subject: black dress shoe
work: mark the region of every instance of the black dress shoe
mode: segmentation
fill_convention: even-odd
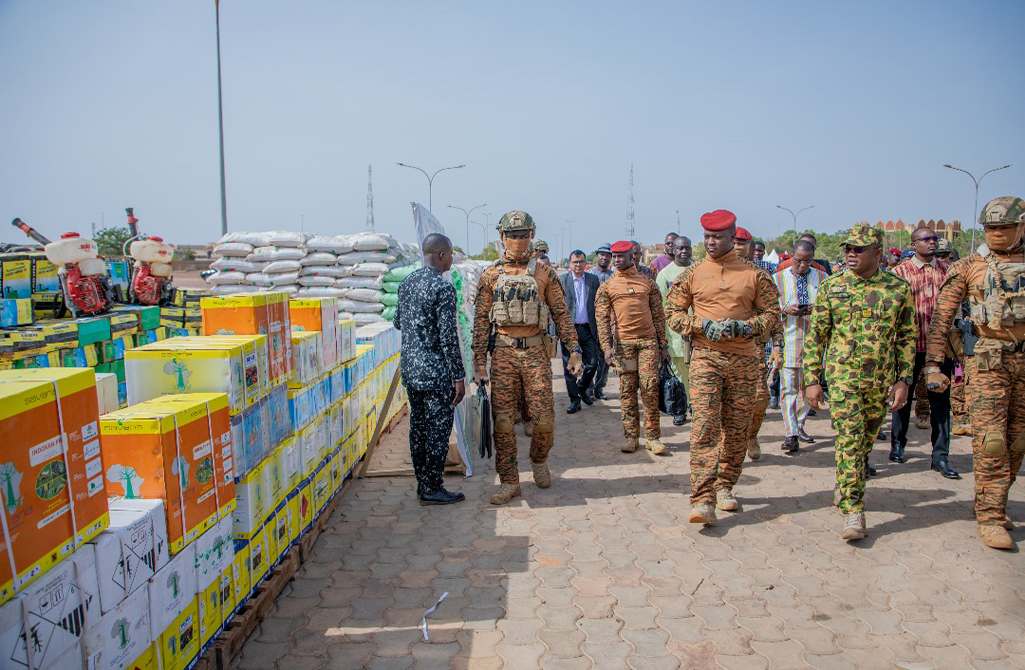
[[[797,436],[787,436],[781,446],[781,450],[787,453],[791,453],[795,452],[799,450],[799,444]]]
[[[802,427],[798,433],[798,439],[803,442],[808,443],[813,443],[815,442],[814,438],[813,438],[806,433]]]
[[[595,390],[593,393],[593,398],[601,400],[605,400],[606,396],[603,391],[599,390]]]
[[[877,441],[885,441],[889,438],[888,437],[885,431],[880,431],[877,437]]]
[[[673,418],[673,426],[681,426],[685,424],[687,420],[686,415],[675,415]]]
[[[810,409],[807,416],[809,417],[813,417],[817,416],[817,411],[814,409]]]
[[[589,406],[593,405],[594,400],[589,393],[585,392],[581,396],[582,401]]]
[[[939,471],[943,477],[950,479],[962,479],[959,473],[950,467],[948,462],[945,458],[932,462],[931,469],[935,471]]]
[[[770,409],[776,410],[780,409],[780,403],[779,399],[774,397],[770,397],[769,406]]]
[[[568,414],[575,414],[581,410],[581,403],[579,399],[574,399],[566,410]]]
[[[904,453],[904,448],[897,446],[891,446],[888,459],[892,462],[899,463],[905,463],[907,459],[905,458]]]
[[[878,471],[870,465],[868,455],[865,458],[865,465],[867,476],[876,476]]]
[[[443,488],[435,492],[430,494],[419,495],[419,501],[421,506],[438,505],[443,505],[455,503],[465,499],[464,493],[458,492],[451,492]]]

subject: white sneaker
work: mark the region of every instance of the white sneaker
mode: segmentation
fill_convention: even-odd
[[[739,503],[731,490],[727,489],[719,489],[716,491],[717,505],[718,510],[734,512],[739,510]]]
[[[700,523],[706,525],[712,525],[716,523],[717,519],[713,506],[707,503],[701,503],[693,507],[689,517],[689,523]]]
[[[862,539],[866,537],[867,533],[864,512],[844,514],[845,522],[841,535],[842,539],[849,541]]]

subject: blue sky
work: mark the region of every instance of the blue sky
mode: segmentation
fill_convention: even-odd
[[[493,223],[508,209],[527,209],[552,246],[572,219],[572,245],[589,249],[624,235],[629,167],[634,164],[637,237],[650,243],[675,227],[678,209],[686,231],[696,234],[701,212],[730,208],[755,235],[771,236],[791,218],[774,206],[815,207],[801,215],[801,227],[833,231],[863,220],[968,219],[975,190],[969,177],[940,167],[948,162],[976,173],[1008,163],[1014,167],[986,177],[979,198],[1025,194],[1025,59],[1010,27],[1025,21],[1025,2],[1008,1],[719,2],[531,2],[506,3],[294,0],[221,0],[221,11],[229,229],[289,228],[332,234],[365,228],[367,164],[373,164],[377,228],[413,240],[409,201],[428,202],[426,178],[396,161],[432,169],[465,163],[468,167],[437,176],[433,207],[457,244],[466,245],[464,214],[446,207],[489,204],[472,218]],[[167,3],[154,0],[0,0],[0,92],[0,242],[24,239],[5,223],[17,215],[51,236],[95,223],[123,224],[125,206],[134,206],[145,231],[181,243],[201,243],[220,236],[213,0]],[[482,229],[471,225],[471,250],[482,246]]]

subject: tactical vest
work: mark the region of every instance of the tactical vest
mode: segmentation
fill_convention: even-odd
[[[538,284],[534,276],[536,269],[536,260],[532,259],[527,263],[526,273],[522,275],[514,275],[506,274],[504,265],[499,265],[499,274],[493,294],[493,303],[490,313],[491,322],[496,326],[538,326],[543,332],[547,330],[549,322],[549,309],[546,302],[540,297]]]
[[[994,330],[1007,329],[1016,325],[1025,324],[1025,263],[999,263],[990,250],[984,257],[987,264],[987,270],[983,282],[981,299],[973,295],[969,295],[970,313],[973,321],[984,324]]]

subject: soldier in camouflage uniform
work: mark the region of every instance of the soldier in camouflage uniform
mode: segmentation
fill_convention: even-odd
[[[1015,543],[1006,530],[1014,529],[1006,511],[1008,494],[1025,456],[1025,240],[1025,200],[1013,197],[999,197],[986,204],[978,222],[984,226],[986,242],[977,252],[957,262],[948,270],[931,323],[927,346],[926,376],[929,387],[942,392],[949,384],[949,379],[939,371],[949,330],[958,315],[963,299],[968,298],[973,334],[978,337],[972,356],[967,354],[967,392],[971,410],[975,497],[974,510],[982,541],[991,548],[1012,549]]]
[[[822,381],[828,382],[830,394],[830,412],[836,434],[837,492],[834,501],[846,517],[842,536],[846,541],[865,538],[864,498],[868,455],[888,410],[894,411],[906,404],[912,378],[918,330],[911,286],[894,273],[881,271],[883,231],[865,224],[853,226],[843,244],[848,270],[831,276],[821,283],[811,317],[811,331],[803,352],[806,399],[814,409],[823,402]]]
[[[541,239],[539,239],[532,242],[531,247],[531,256],[536,259],[540,256],[549,254],[549,246],[547,242]]]
[[[759,364],[764,359],[764,347],[755,341],[756,337],[773,329],[780,319],[779,294],[774,283],[765,271],[738,257],[734,248],[736,216],[727,210],[718,210],[701,216],[707,257],[691,265],[676,277],[666,299],[667,325],[676,332],[692,338],[693,352],[689,371],[693,419],[691,434],[691,523],[712,524],[716,522],[715,506],[724,511],[739,511],[739,504],[732,490],[740,476],[749,441],[754,402],[758,385],[766,383]]]
[[[632,243],[621,241],[611,246],[616,271],[612,278],[601,284],[595,298],[595,309],[600,345],[608,365],[617,365],[621,382],[620,398],[625,441],[620,451],[628,453],[637,451],[640,432],[640,416],[636,393],[640,387],[644,413],[646,448],[657,455],[666,455],[668,450],[661,441],[659,401],[659,364],[669,359],[661,294],[654,281],[639,272],[634,264]]]
[[[472,344],[476,380],[480,383],[488,383],[487,355],[491,354],[492,400],[496,467],[501,485],[491,499],[491,504],[504,504],[521,493],[517,461],[514,421],[521,399],[526,402],[533,425],[530,458],[535,484],[540,488],[550,487],[551,475],[546,460],[554,439],[554,406],[551,363],[546,341],[549,318],[553,320],[563,344],[571,353],[567,367],[570,374],[579,377],[582,371],[581,351],[560,280],[550,266],[538,264],[531,256],[531,239],[535,230],[534,222],[527,212],[514,210],[504,215],[497,226],[505,250],[503,257],[483,272],[478,284]]]

